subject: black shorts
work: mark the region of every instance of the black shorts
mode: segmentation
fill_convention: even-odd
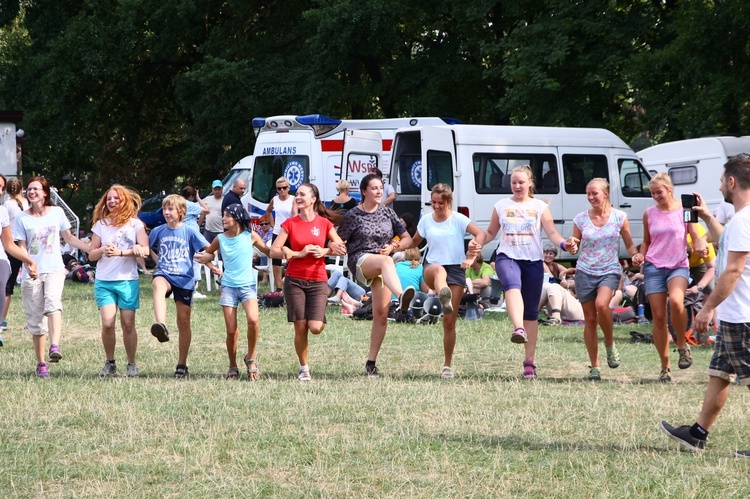
[[[448,285],[455,285],[459,286],[463,288],[466,287],[466,273],[464,269],[462,269],[460,265],[441,265],[445,270],[447,274],[446,281]],[[430,265],[440,265],[427,262],[424,266],[423,274]],[[437,292],[438,290],[434,290]]]

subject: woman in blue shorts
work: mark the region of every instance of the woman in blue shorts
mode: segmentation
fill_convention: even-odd
[[[137,217],[141,202],[140,195],[120,185],[113,185],[102,197],[94,210],[92,235],[90,247],[89,260],[98,261],[95,285],[95,299],[100,312],[102,327],[101,335],[105,353],[105,362],[99,376],[106,377],[116,374],[115,349],[116,342],[115,325],[117,310],[120,309],[120,319],[127,359],[126,374],[131,377],[139,376],[136,361],[137,335],[135,324],[135,312],[140,308],[138,267],[136,258],[146,256],[148,252],[148,238],[144,225]]]
[[[247,319],[248,352],[244,357],[248,379],[254,381],[259,379],[260,372],[256,358],[256,347],[259,334],[259,315],[257,295],[257,278],[251,264],[254,245],[268,257],[270,250],[261,237],[251,229],[251,219],[246,210],[239,204],[234,203],[227,206],[222,215],[222,221],[225,232],[217,236],[204,252],[197,253],[194,260],[202,265],[212,261],[217,250],[221,251],[223,263],[223,272],[219,304],[222,306],[226,329],[226,345],[229,361],[229,368],[225,378],[232,380],[239,380],[239,371],[236,358],[239,336],[237,318],[237,307],[241,303]]]
[[[543,228],[551,242],[562,249],[573,253],[577,252],[577,240],[571,236],[567,241],[557,231],[548,204],[533,197],[534,181],[531,166],[525,165],[514,168],[511,173],[512,196],[496,202],[484,242],[493,241],[499,232],[501,236],[497,249],[496,268],[498,279],[502,282],[508,314],[515,329],[511,336],[511,342],[525,345],[524,379],[536,379],[535,355],[538,333],[538,314],[544,274],[541,234]]]
[[[609,184],[604,178],[593,178],[586,187],[586,192],[591,208],[577,215],[574,219],[573,237],[581,240],[579,258],[576,265],[575,286],[577,295],[583,309],[585,319],[584,338],[590,361],[589,372],[589,380],[601,380],[601,373],[598,352],[597,323],[604,335],[608,366],[613,369],[619,366],[620,356],[614,344],[612,312],[609,305],[615,292],[619,286],[622,270],[619,261],[619,240],[621,236],[634,265],[638,266],[643,262],[643,257],[633,243],[626,212],[612,208],[609,196]]]

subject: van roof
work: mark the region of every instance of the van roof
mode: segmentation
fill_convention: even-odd
[[[703,159],[718,158],[722,159],[742,153],[750,153],[750,136],[742,137],[708,137],[689,139],[659,144],[642,150],[637,153],[642,160],[645,166],[663,164],[676,164],[688,162],[694,163]]]
[[[528,146],[565,146],[608,147],[620,148],[630,150],[629,146],[610,130],[595,128],[534,127],[530,126],[503,126],[481,125],[454,125],[447,127],[454,131],[456,144],[469,145],[495,146],[499,145]]]
[[[314,130],[317,136],[321,137],[340,132],[344,129],[375,130],[395,129],[405,127],[443,125],[461,123],[454,118],[442,117],[413,117],[378,119],[336,119],[323,115],[315,114],[313,115],[283,115],[267,117],[257,117],[252,120],[253,127],[259,132],[273,132],[290,130]]]

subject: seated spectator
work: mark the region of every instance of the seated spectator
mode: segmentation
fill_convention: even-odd
[[[687,246],[689,258],[690,285],[686,291],[686,295],[693,295],[702,292],[704,296],[703,304],[708,299],[715,286],[715,266],[716,254],[712,244],[708,244],[708,254],[704,257],[695,251],[691,236],[688,233],[687,240],[688,244]],[[701,224],[696,224],[696,228],[700,237],[703,237],[707,230]],[[714,317],[712,317],[710,322],[714,322]]]
[[[350,307],[358,308],[361,304],[362,296],[366,294],[366,290],[350,279],[344,276],[342,272],[338,271],[333,271],[327,283],[334,293],[327,301],[331,303],[339,303],[343,306],[347,305]]]
[[[491,294],[491,284],[490,277],[497,274],[490,264],[484,262],[481,252],[476,257],[474,263],[465,271],[466,275],[468,293],[474,293],[479,294],[482,302],[488,302]]]
[[[85,283],[93,282],[95,278],[95,269],[90,265],[86,264],[84,265],[74,259],[71,259],[66,266],[68,273],[65,278],[75,281]]]
[[[265,214],[259,218],[258,228],[256,229],[256,233],[261,237],[266,245],[270,247],[272,241],[273,233],[268,217]],[[253,254],[253,264],[261,267],[265,267],[260,283],[269,283],[268,264],[268,257],[264,255]]]
[[[584,321],[583,308],[574,295],[573,295],[559,284],[546,282],[543,285],[540,303],[540,310],[546,306],[549,319],[542,323],[546,325],[558,325],[565,321]]]
[[[405,251],[405,260],[400,262],[396,263],[395,268],[403,290],[411,286],[426,293],[430,290],[425,283],[423,277],[423,267],[420,262],[420,251],[416,248],[410,248]],[[397,300],[396,296],[392,294],[392,300]]]
[[[575,275],[575,267],[568,268],[556,262],[555,260],[559,254],[559,248],[552,244],[547,243],[543,248],[544,256],[543,266],[545,282],[551,282],[559,284],[564,288],[574,294],[574,279],[567,278]]]

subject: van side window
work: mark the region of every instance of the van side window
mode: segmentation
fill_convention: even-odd
[[[253,171],[252,186],[252,197],[256,200],[263,203],[269,203],[272,198],[276,195],[275,183],[278,178],[284,176],[288,178],[290,185],[291,191],[295,191],[303,183],[308,181],[309,177],[309,156],[292,156],[278,155],[276,156],[260,156],[256,158]]]
[[[605,178],[609,183],[608,165],[606,156],[602,155],[592,155],[564,154],[562,158],[565,182],[565,192],[571,194],[585,194],[588,182],[594,178]]]
[[[638,161],[631,159],[621,159],[617,161],[620,178],[621,190],[624,197],[650,197],[650,177],[642,165]]]
[[[550,154],[515,154],[475,153],[473,159],[475,189],[478,194],[511,194],[510,181],[512,170],[518,166],[529,165],[532,169],[535,182],[535,192],[542,194],[557,194],[559,190],[558,169],[555,156]]]
[[[682,185],[693,184],[697,182],[697,167],[692,165],[688,166],[674,167],[669,168],[668,173],[674,185]]]
[[[431,190],[433,186],[439,183],[443,183],[453,188],[453,167],[450,153],[443,151],[428,150],[426,155],[427,163],[427,175],[428,183],[427,190]]]

